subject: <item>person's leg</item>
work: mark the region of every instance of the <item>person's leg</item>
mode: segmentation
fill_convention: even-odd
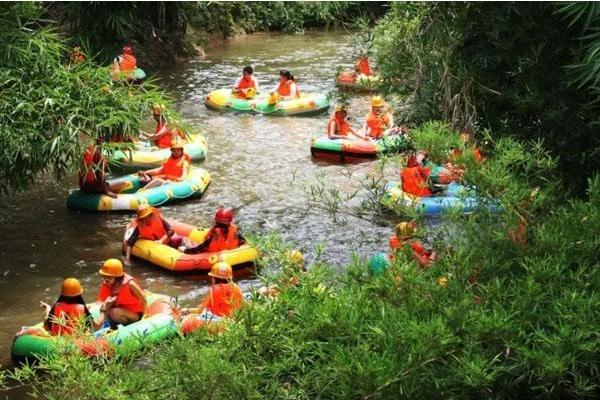
[[[110,321],[116,324],[128,325],[141,319],[139,314],[123,308],[116,307],[111,309],[108,314]]]
[[[160,186],[169,181],[165,180],[161,179],[163,178],[153,178],[144,188],[144,189],[148,189]]]

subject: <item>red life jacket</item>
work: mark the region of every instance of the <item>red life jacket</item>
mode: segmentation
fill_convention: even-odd
[[[122,54],[119,63],[119,67],[120,71],[125,72],[134,71],[137,67],[137,63],[136,58],[132,55],[126,54]]]
[[[151,215],[145,218],[145,222],[140,222],[138,218],[137,223],[137,227],[139,234],[139,238],[144,239],[153,240],[157,240],[165,236],[167,233],[164,226],[162,217],[161,213],[158,209],[154,209]]]
[[[241,289],[234,283],[222,283],[211,287],[206,297],[201,306],[201,308],[206,308],[214,314],[218,316],[228,316],[232,314],[234,310],[238,309],[242,304],[243,295]]]
[[[162,174],[166,175],[180,178],[184,171],[186,165],[189,161],[189,156],[184,153],[181,158],[175,158],[171,156],[163,163],[162,168]]]
[[[237,89],[242,89],[255,88],[255,82],[253,78],[251,77],[247,80],[242,76],[240,80],[238,86],[237,84]]]
[[[222,230],[218,227],[212,227],[209,233],[210,237],[210,241],[207,248],[207,252],[215,252],[234,249],[240,246],[238,236],[237,238],[238,228],[234,223],[230,224],[226,235],[224,235]]]
[[[387,113],[377,115],[370,111],[366,117],[366,123],[370,130],[369,136],[375,138],[375,139],[379,138],[384,131],[386,126],[385,124],[389,118]]]
[[[142,303],[133,293],[129,286],[129,282],[135,282],[134,278],[127,274],[125,274],[121,285],[116,294],[111,287],[103,283],[100,288],[98,297],[98,301],[102,302],[111,296],[116,296],[116,299],[114,303],[114,307],[123,308],[135,313],[142,313],[145,311]]]
[[[425,167],[416,166],[414,167],[407,167],[402,170],[400,174],[402,182],[402,190],[406,193],[421,197],[427,197],[433,195],[427,184],[427,179],[430,173],[430,169]]]
[[[328,124],[327,131],[329,134],[331,127],[332,124],[335,124],[336,128],[336,133],[334,134],[341,136],[347,136],[349,132],[350,126],[347,120],[338,118],[334,115],[329,121]]]
[[[102,161],[102,155],[99,149],[93,145],[88,146],[83,154],[83,167],[80,171],[80,186],[84,183],[89,185],[93,185],[97,183],[97,177],[96,173]]]
[[[370,65],[368,58],[364,57],[360,57],[358,60],[357,65],[357,69],[359,73],[363,74],[368,76],[373,75],[373,71]]]
[[[280,82],[277,91],[280,96],[290,96],[291,92],[291,86],[292,84],[296,85],[296,98],[300,98],[300,94],[299,89],[295,81],[291,80],[286,80],[288,81]]]
[[[52,336],[69,335],[73,333],[77,325],[82,319],[86,317],[86,307],[82,304],[69,304],[60,302],[56,302],[53,308],[53,315],[48,317],[48,319],[45,323],[45,328],[49,331]]]

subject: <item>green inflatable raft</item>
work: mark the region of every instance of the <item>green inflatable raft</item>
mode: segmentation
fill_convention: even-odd
[[[375,158],[379,155],[400,152],[404,151],[411,148],[411,142],[409,138],[406,134],[389,134],[377,140],[363,140],[356,138],[330,139],[327,135],[312,140],[311,147],[311,153],[313,157],[335,158],[343,162],[348,159],[359,158]]]
[[[80,352],[88,356],[126,355],[146,345],[155,343],[177,334],[178,330],[173,311],[173,307],[168,296],[145,292],[148,306],[144,317],[139,321],[126,326],[120,325],[115,329],[103,328],[93,333],[81,332],[66,336],[52,336],[45,330],[42,322],[32,326],[23,327],[16,335],[12,343],[11,354],[14,363],[17,364],[43,356],[57,354],[62,351],[69,352]],[[95,302],[88,305],[90,312],[95,319],[99,316],[101,303]]]
[[[252,112],[275,116],[283,116],[302,115],[318,113],[329,108],[329,101],[326,95],[317,93],[308,93],[302,94],[298,99],[271,101],[268,95],[259,95],[252,99],[247,99],[239,98],[231,93],[231,89],[220,89],[212,92],[205,97],[205,104],[208,108],[220,111]]]
[[[205,192],[211,180],[208,172],[201,168],[191,168],[188,178],[182,181],[169,183],[146,190],[140,190],[142,187],[138,174],[133,174],[109,180],[109,184],[124,183],[124,189],[114,198],[100,194],[88,194],[78,190],[71,191],[67,199],[67,208],[89,211],[112,211],[135,210],[140,203],[145,202],[152,206],[158,206],[168,203],[200,196]]]

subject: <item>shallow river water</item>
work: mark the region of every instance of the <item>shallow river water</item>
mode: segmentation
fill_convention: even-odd
[[[322,210],[312,209],[307,205],[304,186],[313,180],[317,171],[324,171],[342,190],[349,191],[373,166],[373,162],[342,165],[313,160],[310,154],[310,138],[325,132],[327,113],[308,117],[272,117],[218,112],[206,109],[203,104],[204,96],[212,90],[231,84],[246,63],[252,65],[263,90],[275,86],[279,69],[288,67],[297,78],[302,91],[328,92],[332,90],[337,66],[350,67],[353,61],[350,37],[342,33],[308,33],[301,35],[254,35],[233,40],[221,48],[209,51],[207,58],[190,61],[159,73],[165,87],[175,95],[177,108],[187,121],[200,129],[208,138],[208,156],[201,165],[211,173],[212,181],[207,193],[200,199],[163,207],[166,216],[202,226],[210,225],[215,210],[220,204],[235,208],[237,225],[244,231],[259,232],[275,229],[301,249],[309,263],[315,256],[315,246],[323,244],[325,259],[340,267],[350,260],[353,252],[365,257],[375,251],[384,250],[392,229],[351,218],[346,226],[335,224]],[[62,279],[70,275],[81,279],[85,288],[84,298],[92,302],[101,280],[97,272],[103,260],[121,255],[121,239],[125,225],[131,218],[131,214],[109,214],[81,213],[65,209],[65,202],[69,189],[75,185],[75,178],[58,184],[49,179],[28,192],[18,196],[6,210],[5,222],[0,236],[0,365],[10,364],[10,347],[13,335],[21,327],[41,320],[40,300],[51,302],[57,297]],[[143,287],[156,292],[178,295],[185,302],[195,303],[206,291],[206,281],[198,277],[177,276],[143,263],[135,263],[128,271],[138,279]],[[351,100],[352,125],[358,127],[367,109],[367,96],[353,96]],[[258,284],[258,280],[247,278],[238,282],[245,288]]]

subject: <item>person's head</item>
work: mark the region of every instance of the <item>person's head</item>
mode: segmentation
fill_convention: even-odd
[[[383,112],[385,105],[384,99],[380,96],[376,95],[378,96],[373,96],[371,99],[371,107],[373,112],[377,114],[381,114]]]
[[[208,274],[211,278],[211,283],[226,282],[230,282],[233,278],[233,273],[231,265],[226,262],[222,261],[216,263],[212,266],[210,271]]]
[[[406,162],[406,166],[410,168],[415,167],[419,165],[418,162],[416,155],[412,154],[411,154],[407,156]]]
[[[61,291],[61,296],[67,297],[71,298],[79,296],[83,293],[83,288],[79,280],[74,278],[65,278],[62,284]]]
[[[280,70],[280,81],[282,81],[295,80],[292,74],[287,70]]]
[[[153,213],[153,208],[145,202],[141,202],[136,209],[137,218],[138,222],[140,222],[144,223],[147,221],[149,216]]]
[[[127,45],[123,47],[123,54],[129,55],[133,55],[133,51],[131,46]]]
[[[176,137],[171,141],[170,146],[171,156],[178,159],[182,157],[184,153],[184,146],[183,141],[178,137]]]
[[[153,117],[156,121],[160,121],[161,118],[166,108],[164,104],[154,104],[152,108],[152,113]]]
[[[117,283],[121,282],[124,276],[123,264],[120,260],[116,259],[109,259],[104,262],[102,267],[99,271],[99,273],[103,278],[104,283],[110,286],[113,286]]]
[[[334,112],[334,113],[337,118],[341,118],[344,119],[348,116],[347,107],[343,105],[336,105]]]
[[[233,221],[233,212],[231,208],[229,208],[219,207],[215,213],[214,222],[216,225],[225,226],[229,226]]]
[[[414,234],[416,229],[416,225],[412,222],[402,222],[396,225],[396,237],[399,239],[406,239],[410,237]]]
[[[253,68],[250,66],[245,66],[242,73],[243,77],[247,79],[253,74]]]

